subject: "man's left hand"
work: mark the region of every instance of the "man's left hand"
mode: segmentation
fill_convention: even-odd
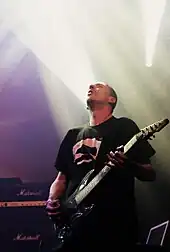
[[[117,168],[122,168],[126,165],[125,164],[128,160],[128,158],[124,155],[123,150],[124,149],[123,146],[121,146],[115,149],[117,150],[114,152],[110,151],[109,155],[108,153],[107,156],[109,160],[109,163],[108,164],[112,166],[119,167]]]

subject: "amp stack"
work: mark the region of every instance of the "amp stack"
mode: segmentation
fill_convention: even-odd
[[[50,245],[51,247],[50,239],[54,236],[54,232],[51,221],[48,218],[45,211],[45,203],[48,196],[49,187],[50,183],[24,183],[18,178],[11,178],[7,179],[0,179],[0,252],[25,252],[29,251],[34,252],[42,252],[50,251]],[[43,246],[41,245],[46,244]]]

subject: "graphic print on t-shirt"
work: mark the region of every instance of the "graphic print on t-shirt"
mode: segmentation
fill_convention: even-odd
[[[76,143],[73,147],[73,151],[74,161],[77,165],[79,165],[83,163],[89,163],[95,160],[96,160],[101,143],[101,140],[97,140],[96,138],[88,138],[81,140]]]

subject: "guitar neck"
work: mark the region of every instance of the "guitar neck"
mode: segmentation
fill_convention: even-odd
[[[137,141],[136,135],[134,136],[133,136],[129,142],[124,146],[124,154],[126,154]]]
[[[79,192],[77,194],[75,198],[76,204],[79,205],[82,201],[95,187],[105,176],[111,169],[111,167],[107,165],[106,165],[89,183],[86,187]]]
[[[77,194],[75,197],[76,204],[79,205],[84,199],[96,186],[106,175],[112,168],[111,167],[111,166],[106,165],[89,183],[88,185],[79,192]],[[135,135],[124,147],[124,154],[126,154],[130,149],[137,141],[137,139]]]

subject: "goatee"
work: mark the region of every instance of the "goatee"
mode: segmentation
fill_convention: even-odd
[[[93,100],[89,99],[87,99],[86,103],[87,109],[92,109],[94,105],[92,104],[94,104]]]
[[[86,104],[87,105],[87,109],[92,110],[94,109],[96,105],[101,106],[109,104],[107,103],[109,102],[98,101],[100,100],[96,101],[98,100],[87,99]]]

